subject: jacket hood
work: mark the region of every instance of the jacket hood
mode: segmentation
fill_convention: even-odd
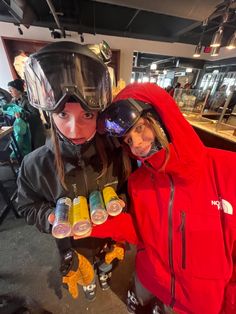
[[[118,94],[113,101],[116,101],[131,98],[145,102],[147,102],[152,105],[155,110],[160,117],[170,137],[170,157],[165,170],[166,171],[182,172],[184,169],[187,174],[187,167],[191,172],[191,168],[200,166],[204,154],[205,148],[195,131],[185,118],[179,109],[173,98],[163,89],[154,84],[148,83],[135,83],[129,85]],[[148,158],[148,162],[156,169],[161,168],[161,164],[160,157],[163,161],[163,152],[159,151]]]

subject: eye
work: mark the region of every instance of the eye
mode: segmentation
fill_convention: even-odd
[[[127,137],[129,136],[123,138],[125,139],[123,140],[124,142],[125,143],[130,146],[132,145],[132,141],[131,137]]]
[[[144,124],[139,124],[141,125],[137,125],[135,129],[136,132],[140,133],[144,130],[145,126]]]
[[[64,111],[62,111],[58,113],[58,117],[62,118],[63,119],[64,119],[69,115]]]
[[[84,112],[83,117],[86,119],[93,119],[94,117],[94,113],[90,112]]]

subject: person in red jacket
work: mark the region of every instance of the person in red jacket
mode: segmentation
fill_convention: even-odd
[[[236,179],[236,153],[228,151],[205,147],[191,126],[183,116],[172,97],[161,88],[156,85],[148,83],[141,84],[130,84],[119,93],[111,105],[101,113],[98,122],[98,131],[105,132],[114,137],[118,137],[123,149],[126,172],[129,176],[128,183],[129,193],[132,200],[133,220],[139,235],[136,259],[136,270],[134,291],[129,291],[129,309],[134,312],[140,301],[143,305],[152,295],[156,297],[175,312],[181,314],[231,314],[236,313],[236,193],[235,185]],[[130,168],[127,162],[127,156],[132,156],[141,162],[141,166],[135,171],[129,175]]]

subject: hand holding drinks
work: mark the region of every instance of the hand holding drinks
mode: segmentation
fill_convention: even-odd
[[[103,224],[107,220],[108,216],[116,216],[120,214],[125,205],[124,201],[119,198],[113,188],[108,186],[103,189],[102,193],[97,190],[90,193],[89,198],[89,207],[86,196],[79,196],[74,198],[73,201],[67,197],[59,198],[56,204],[55,212],[49,215],[48,220],[52,225],[52,235],[57,238],[62,238],[70,236],[73,236],[74,239],[78,239],[90,236],[92,229],[92,224],[97,225]]]

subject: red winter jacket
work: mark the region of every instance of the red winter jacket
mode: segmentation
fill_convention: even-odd
[[[164,124],[170,137],[170,157],[164,171],[160,169],[165,157],[165,152],[161,150],[143,161],[142,166],[129,176],[129,192],[131,197],[134,214],[133,219],[140,236],[136,261],[136,272],[143,285],[166,304],[172,306],[177,313],[184,314],[236,314],[236,176],[236,153],[205,147],[200,140],[191,126],[185,119],[172,98],[162,89],[153,84],[129,84],[115,99],[121,99],[132,98],[153,104]],[[129,220],[130,230],[133,230],[132,222]],[[128,240],[129,234],[124,233]],[[113,226],[110,232],[114,230]]]

